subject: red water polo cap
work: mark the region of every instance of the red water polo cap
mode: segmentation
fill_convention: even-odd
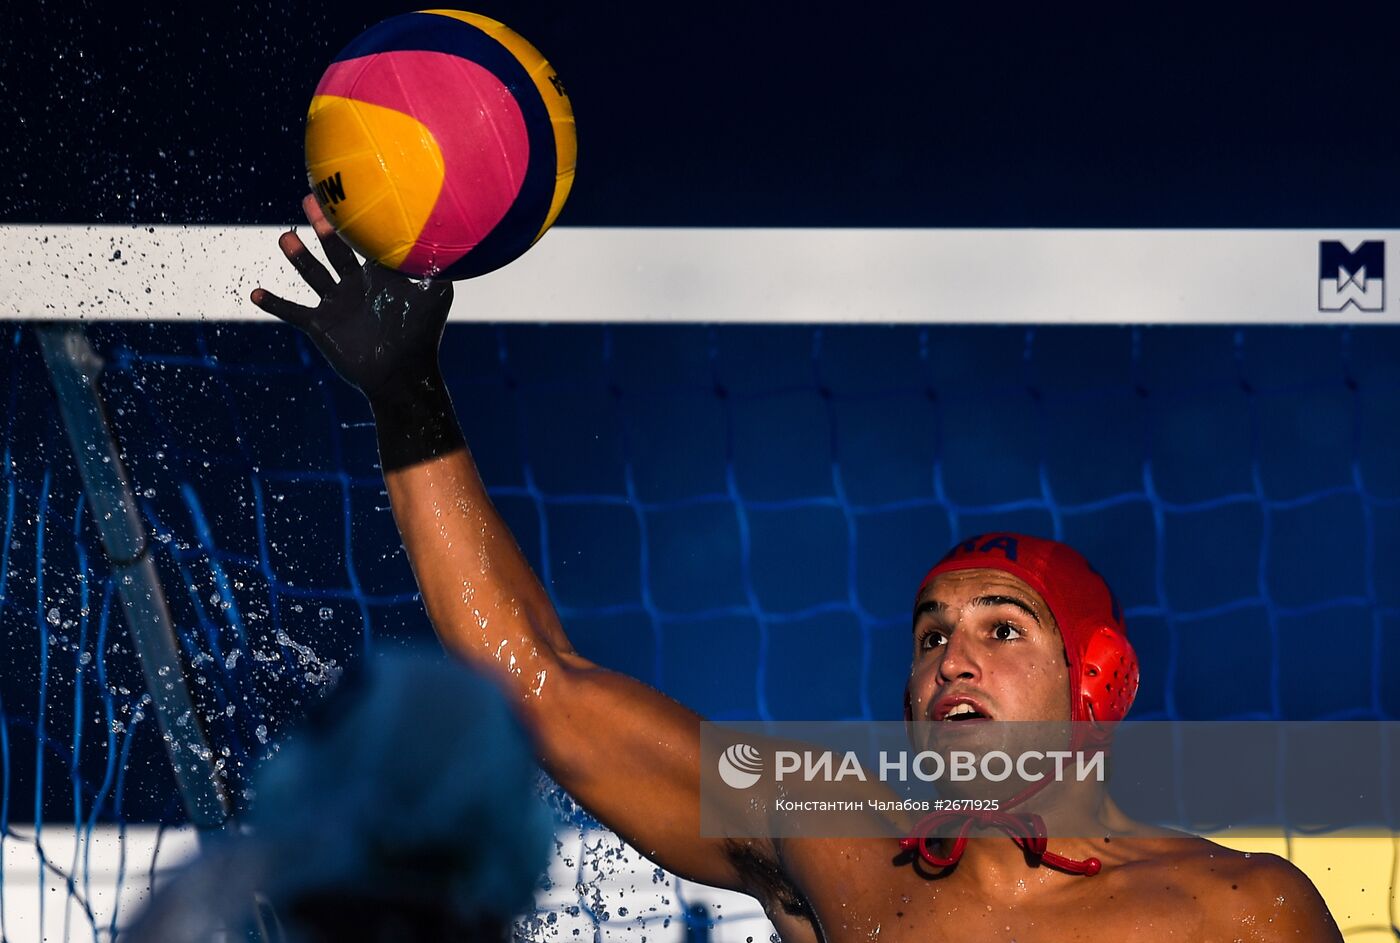
[[[1121,609],[1105,581],[1076,550],[1060,542],[1013,533],[992,533],[972,537],[954,546],[921,582],[920,593],[938,574],[980,567],[1002,571],[1021,579],[1042,597],[1056,620],[1064,643],[1071,679],[1071,720],[1109,725],[1124,719],[1137,693],[1140,675],[1138,659],[1127,637]]]

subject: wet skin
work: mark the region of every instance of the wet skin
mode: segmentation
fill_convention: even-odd
[[[393,512],[430,617],[446,649],[499,681],[514,701],[546,771],[592,814],[653,861],[688,879],[752,894],[762,903],[785,940],[1132,941],[1136,940],[1251,941],[1341,939],[1314,888],[1290,863],[1268,855],[1245,857],[1198,838],[1142,827],[1123,816],[1106,796],[1076,794],[1074,812],[1101,827],[1103,838],[1054,840],[1052,850],[1075,858],[1100,857],[1103,872],[1087,879],[1033,865],[1005,837],[974,837],[957,867],[943,873],[918,868],[890,840],[742,839],[703,836],[700,827],[700,716],[635,679],[604,669],[574,650],[549,599],[486,492],[468,449],[459,449],[385,475]],[[1029,587],[998,571],[971,570],[942,576],[921,594],[907,702],[908,716],[925,719],[948,692],[971,692],[996,720],[1055,720],[1069,717],[1068,673],[1057,629],[1046,605]],[[346,249],[311,199],[305,211],[342,280],[338,283],[293,234],[284,235],[280,247],[323,302],[303,309],[257,288],[253,303],[307,330],[328,330],[341,338],[386,331],[374,318],[372,299],[345,296],[375,282],[355,278]],[[730,835],[763,833],[752,804],[737,796],[716,812]],[[379,359],[376,370],[422,371],[422,363],[389,363]],[[434,293],[398,292],[410,308]],[[381,349],[414,351],[414,345],[389,343]]]
[[[768,909],[784,941],[936,940],[1062,943],[1066,941],[1335,941],[1341,938],[1311,884],[1290,863],[1270,855],[1245,856],[1190,836],[1132,836],[1121,834],[1093,843],[1092,852],[1104,862],[1103,872],[1091,878],[1068,876],[1003,852],[1016,849],[1002,836],[973,840],[959,865],[941,877],[892,860],[888,841],[804,842],[804,847],[782,848],[784,870],[812,913],[796,917]],[[1085,854],[1092,843],[1082,840],[1052,845]]]

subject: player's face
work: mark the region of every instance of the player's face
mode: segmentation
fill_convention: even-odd
[[[1069,673],[1058,628],[1046,604],[1034,590],[1014,576],[993,569],[972,569],[941,574],[924,589],[916,604],[913,624],[914,652],[907,692],[907,709],[911,720],[944,722],[949,717],[969,716],[962,723],[984,718],[1008,721],[1066,721],[1070,715]]]

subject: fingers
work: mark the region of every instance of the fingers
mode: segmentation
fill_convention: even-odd
[[[306,330],[315,314],[314,310],[285,300],[261,288],[255,288],[250,297],[251,302],[264,311],[300,329]]]
[[[312,225],[333,268],[342,279],[354,276],[359,268],[359,263],[353,251],[326,218],[315,196],[309,193],[303,200],[302,206],[308,220]]]
[[[302,208],[308,220],[316,230],[320,234],[333,227],[326,218],[318,200],[314,194],[308,194],[303,197]]]
[[[335,289],[335,282],[329,271],[309,252],[297,233],[289,231],[281,235],[278,243],[284,254],[311,288],[323,299]]]

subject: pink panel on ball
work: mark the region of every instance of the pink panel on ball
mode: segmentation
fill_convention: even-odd
[[[500,222],[517,197],[528,167],[529,139],[523,115],[511,92],[494,74],[474,62],[449,54],[425,51],[395,51],[333,63],[323,77],[315,93],[351,98],[408,113],[426,126],[437,140],[446,168],[441,196],[420,233],[420,240],[400,266],[404,271],[422,273],[444,269],[470,251]]]

